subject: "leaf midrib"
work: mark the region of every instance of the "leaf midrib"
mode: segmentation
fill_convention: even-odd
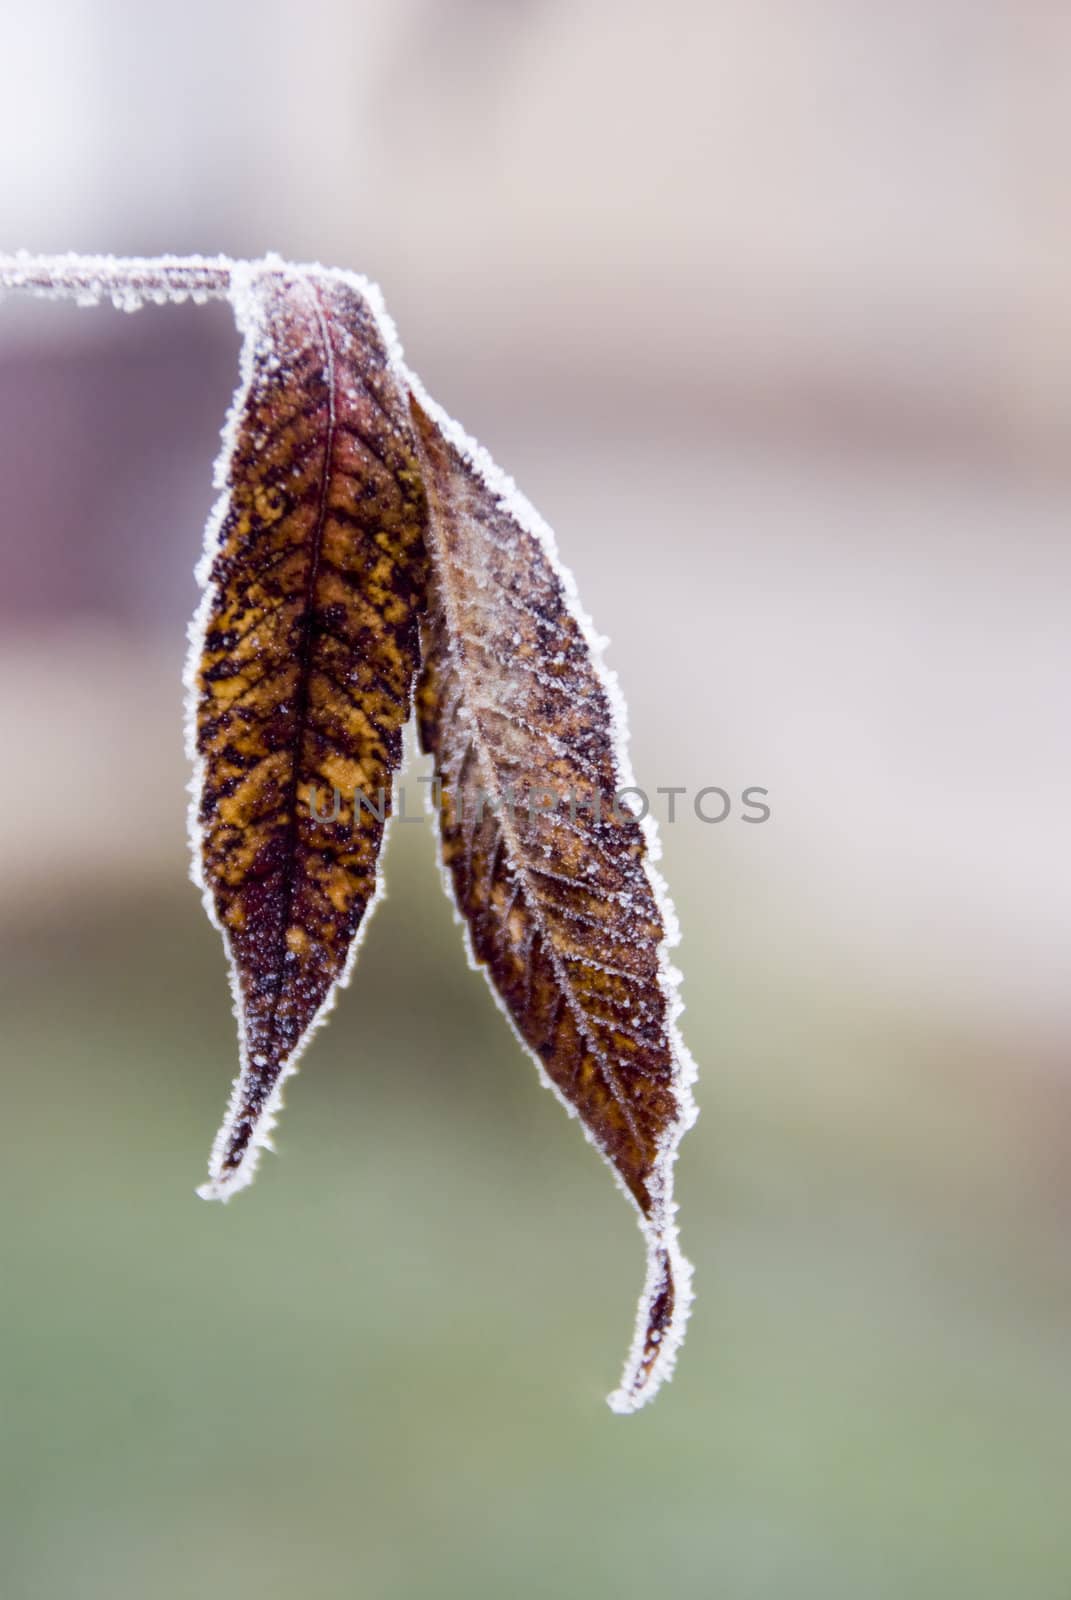
[[[277,975],[268,1022],[270,1040],[274,1050],[277,1043],[277,1024],[286,973],[285,948],[296,889],[296,862],[298,837],[297,798],[308,727],[314,638],[315,597],[322,553],[337,420],[335,358],[328,324],[317,286],[307,278],[302,281],[310,296],[323,344],[328,413],[320,481],[320,494],[306,584],[307,602],[302,626],[296,699],[294,752],[287,804],[287,823],[284,847],[284,875],[282,887],[282,908],[274,953]]]

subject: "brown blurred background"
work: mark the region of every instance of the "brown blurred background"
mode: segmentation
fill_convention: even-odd
[[[180,672],[219,429],[235,381],[237,341],[225,307],[83,312],[8,298],[0,307],[0,977],[5,1098],[0,1236],[0,1587],[6,1598],[515,1596],[1063,1600],[1070,1594],[1071,1020],[1067,593],[1071,584],[1071,209],[1066,182],[1071,18],[1041,3],[630,0],[328,0],[163,6],[73,0],[5,14],[0,24],[0,249],[280,253],[354,267],[379,280],[414,367],[552,522],[629,697],[640,783],[770,790],[768,824],[679,822],[663,831],[704,1114],[679,1163],[683,1224],[700,1296],[676,1381],[650,1412],[621,1423],[601,1405],[627,1345],[642,1249],[609,1176],[538,1084],[461,952],[424,828],[394,830],[390,890],[330,1028],[311,1049],[257,1188],[223,1212],[193,1199],[236,1055],[222,957],[186,877]]]

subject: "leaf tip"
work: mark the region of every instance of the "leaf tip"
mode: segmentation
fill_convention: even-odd
[[[196,1191],[200,1198],[224,1202],[251,1185],[256,1175],[262,1151],[272,1149],[271,1137],[281,1099],[277,1086],[273,1094],[255,1117],[249,1116],[249,1107],[242,1097],[244,1082],[241,1077],[236,1084],[231,1105],[214,1143],[208,1165],[208,1178]]]
[[[619,1387],[606,1398],[610,1409],[618,1415],[629,1415],[639,1410],[654,1398],[662,1384],[671,1378],[693,1300],[691,1263],[678,1250],[675,1239],[656,1238],[651,1241],[646,1282],[639,1304],[636,1333]]]
[[[241,1164],[233,1168],[221,1168],[213,1161],[208,1179],[197,1188],[196,1193],[201,1199],[225,1203],[242,1190],[250,1186],[255,1175],[256,1161],[248,1152]]]

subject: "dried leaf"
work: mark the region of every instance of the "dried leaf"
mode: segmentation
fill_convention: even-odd
[[[422,393],[412,407],[428,497],[429,605],[422,627],[423,668],[416,699],[420,734],[441,778],[442,861],[476,964],[483,969],[516,1031],[560,1099],[578,1118],[637,1206],[648,1242],[648,1270],[636,1338],[613,1407],[626,1412],[644,1403],[671,1369],[690,1302],[690,1268],[679,1253],[673,1219],[672,1166],[680,1136],[695,1114],[688,1086],[695,1072],[676,1031],[676,976],[666,961],[668,908],[652,866],[654,837],[614,794],[631,783],[616,686],[605,672],[570,579],[557,563],[549,533],[493,465]]]
[[[676,922],[656,868],[657,834],[614,799],[631,784],[622,701],[547,528],[509,482],[407,373],[376,290],[354,275],[288,265],[274,256],[254,264],[215,258],[34,257],[0,257],[0,286],[135,309],[146,300],[231,298],[244,335],[241,378],[216,475],[222,493],[210,523],[189,672],[195,871],[229,950],[242,1064],[203,1195],[224,1198],[249,1181],[280,1101],[280,1086],[353,962],[358,931],[380,892],[377,864],[420,647],[419,732],[447,785],[441,810],[442,862],[471,953],[548,1084],[607,1160],[639,1212],[649,1260],[634,1342],[612,1407],[635,1411],[670,1373],[691,1302],[691,1270],[677,1246],[671,1173],[681,1135],[694,1119],[693,1066],[677,1032]],[[328,789],[330,822],[312,816],[309,799]],[[381,810],[353,809],[353,794],[382,795]]]
[[[408,415],[385,335],[357,279],[282,269],[236,271],[231,289],[244,338],[242,383],[230,416],[217,477],[223,493],[210,522],[202,574],[207,590],[191,639],[191,731],[197,770],[191,819],[197,876],[229,950],[242,1065],[201,1194],[223,1199],[249,1181],[280,1104],[280,1087],[349,970],[359,929],[378,895],[377,865],[418,657],[417,614],[423,603],[425,503]],[[355,790],[372,800],[354,808]]]

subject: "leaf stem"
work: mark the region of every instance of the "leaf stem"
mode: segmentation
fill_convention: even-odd
[[[82,304],[97,304],[106,296],[123,309],[134,309],[146,299],[161,303],[192,298],[198,301],[229,296],[235,262],[226,257],[166,256],[147,258],[68,254],[52,256],[36,255],[21,251],[11,255],[0,254],[0,292],[11,289],[53,298],[71,298]]]

